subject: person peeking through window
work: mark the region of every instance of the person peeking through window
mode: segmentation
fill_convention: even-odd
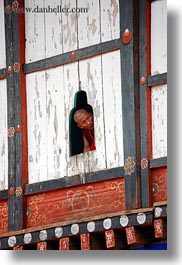
[[[86,152],[91,151],[96,149],[95,145],[94,132],[94,128],[93,115],[92,113],[87,111],[84,109],[78,109],[74,114],[74,120],[77,124],[78,127],[82,130],[83,142],[84,145],[83,152]]]

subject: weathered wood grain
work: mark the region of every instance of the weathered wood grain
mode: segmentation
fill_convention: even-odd
[[[102,55],[103,88],[104,110],[104,116],[105,136],[106,154],[107,168],[111,168],[120,166],[124,165],[123,148],[123,137],[122,114],[122,106],[121,83],[121,70],[120,55],[120,51],[116,51],[106,54]]]
[[[7,95],[6,80],[1,80],[0,83],[0,119],[1,123],[0,138],[0,190],[3,190],[8,188],[8,145],[7,130],[8,132],[7,125]]]
[[[158,158],[167,156],[167,87],[166,85],[162,85],[160,86],[156,86],[152,88],[151,96],[152,104],[152,158]]]
[[[101,30],[101,42],[119,38],[120,33],[119,26],[119,0],[110,0],[104,1],[106,0],[101,0],[100,3]]]
[[[0,21],[1,37],[0,46],[1,56],[0,65],[0,69],[5,67],[6,65],[6,60],[5,45],[5,34],[4,19],[4,2],[2,1],[0,1]]]
[[[167,72],[167,14],[167,2],[165,1],[153,1],[151,4],[151,74],[157,74]]]

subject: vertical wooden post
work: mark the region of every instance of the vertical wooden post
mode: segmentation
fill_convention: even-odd
[[[151,92],[147,85],[147,77],[150,73],[150,4],[148,0],[140,0],[139,3],[139,58],[140,70],[139,74],[140,82],[140,117],[141,139],[141,207],[150,207],[152,203],[152,199],[151,198],[152,194],[151,185],[149,163],[151,156],[151,130],[152,132],[151,123]]]
[[[19,2],[11,0],[4,1],[5,19],[6,48],[6,57],[7,77],[8,119],[8,227],[9,231],[19,230],[23,228],[23,196],[22,173],[22,116],[21,105],[22,103],[21,98],[22,94],[21,87],[22,61],[23,57],[20,58],[20,33],[22,33],[19,28],[19,13],[17,8],[19,7]],[[21,42],[23,49],[22,53],[24,54],[24,36],[23,38],[23,42]],[[23,183],[25,184],[27,180],[27,175],[25,175]],[[25,159],[27,159],[26,154],[24,161],[26,165]],[[20,0],[21,4],[24,3]],[[25,144],[24,146],[24,152],[25,150]]]
[[[122,98],[123,120],[124,149],[125,171],[125,183],[126,205],[126,209],[132,209],[140,207],[140,141],[139,102],[139,90],[138,73],[139,69],[138,62],[138,1],[128,0],[120,0],[120,28],[121,44],[120,48],[121,58],[121,68],[122,90]]]

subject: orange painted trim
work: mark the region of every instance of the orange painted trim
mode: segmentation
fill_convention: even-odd
[[[20,48],[20,76],[21,96],[21,101],[22,121],[22,185],[23,191],[25,186],[28,182],[28,151],[27,130],[27,115],[26,94],[26,84],[25,75],[23,72],[22,66],[25,62],[25,15],[22,11],[19,14],[19,28]],[[25,195],[23,199],[24,201],[24,215],[23,213],[24,226],[26,223],[26,208],[25,210],[26,202],[26,198]],[[19,2],[19,7],[22,8],[24,7],[24,2],[25,1],[21,0]]]

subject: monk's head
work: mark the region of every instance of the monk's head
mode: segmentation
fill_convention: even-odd
[[[84,129],[92,129],[93,127],[93,117],[92,113],[88,112],[84,109],[81,109],[77,110],[74,114],[74,120],[77,124],[78,127]]]

